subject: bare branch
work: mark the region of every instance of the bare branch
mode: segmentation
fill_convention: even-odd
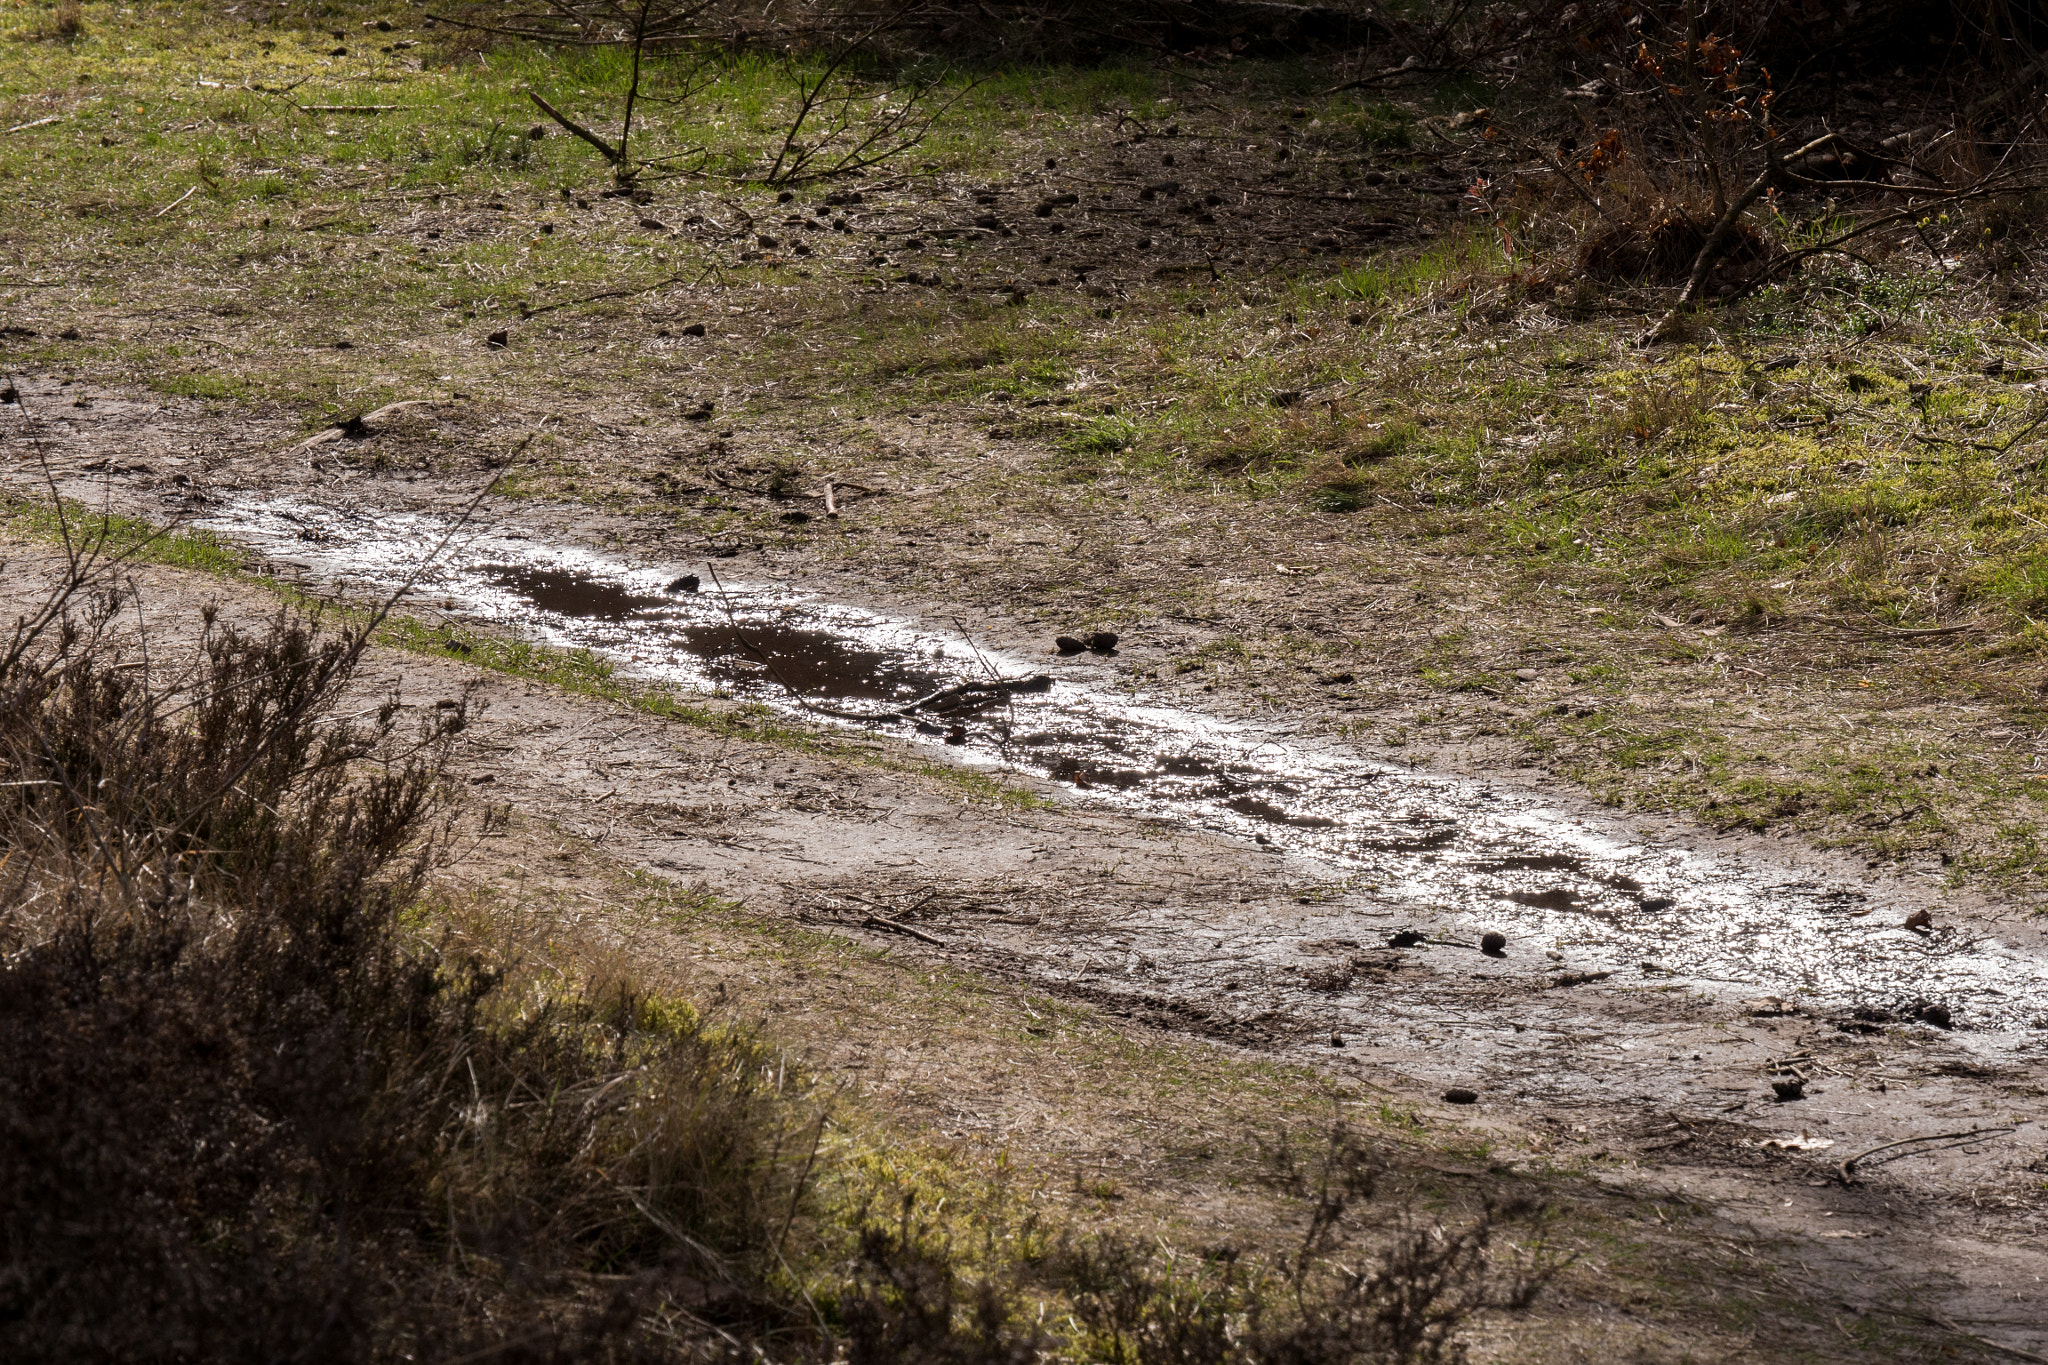
[[[617,165],[624,160],[624,148],[614,148],[595,133],[570,119],[554,107],[537,92],[529,91],[529,98],[545,113],[567,131],[593,146],[612,164]]]

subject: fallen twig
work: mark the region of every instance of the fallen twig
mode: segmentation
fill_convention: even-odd
[[[529,96],[533,103],[564,129],[593,147],[610,163],[616,166],[623,162],[625,154],[623,148],[615,148],[592,131],[576,123],[551,105],[537,92],[529,91]]]
[[[949,946],[945,940],[909,925],[877,915],[869,914],[862,922],[862,926],[880,928],[909,936],[934,946],[943,947]]]
[[[1854,633],[1859,638],[1904,640],[1939,637],[1963,633],[1983,628],[1983,623],[1975,621],[1926,628],[1898,628],[1856,623],[1818,616],[1805,618],[1823,627]]]
[[[1844,1184],[1854,1183],[1853,1170],[1867,1159],[1881,1153],[1921,1143],[1941,1143],[1947,1146],[1957,1146],[1985,1138],[2010,1136],[2018,1130],[2011,1126],[1994,1126],[1963,1131],[1894,1140],[1844,1159],[1837,1168]]]
[[[378,434],[379,428],[384,420],[416,407],[438,406],[441,400],[402,400],[384,406],[371,412],[350,418],[322,430],[294,445],[285,453],[297,454],[316,446],[332,443],[347,437],[361,438]]]
[[[1943,1315],[1937,1314],[1922,1315],[1924,1320],[1985,1347],[2027,1361],[2048,1365],[2048,1357],[2022,1348],[2009,1345],[1970,1331]]]
[[[680,272],[648,285],[603,291],[578,298],[521,310],[523,320],[561,309],[614,298],[635,296],[685,282],[685,276]],[[715,263],[705,267],[690,284],[700,283],[719,268]]]

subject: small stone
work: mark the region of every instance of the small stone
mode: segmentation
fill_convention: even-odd
[[[1921,932],[1928,931],[1933,928],[1933,918],[1930,911],[1924,908],[1911,913],[1905,921],[1903,927],[1910,931]]]
[[[1780,1079],[1773,1079],[1770,1083],[1777,1102],[1790,1102],[1805,1099],[1805,1080],[1796,1076]]]
[[[967,729],[964,723],[954,723],[946,735],[944,741],[947,745],[964,745],[967,741]]]
[[[1063,635],[1055,638],[1054,644],[1056,651],[1062,655],[1071,655],[1086,651],[1088,645],[1083,640],[1070,636]]]
[[[76,327],[68,328],[59,334],[59,340],[75,341],[81,339],[81,333]]]
[[[1427,941],[1427,935],[1419,931],[1411,930],[1400,930],[1391,934],[1388,940],[1388,946],[1398,948],[1407,948],[1417,946]]]
[[[698,576],[693,574],[686,574],[675,579],[667,586],[666,591],[670,594],[693,594],[698,592],[700,587],[700,580]]]
[[[489,335],[487,339],[487,346],[491,349],[506,349],[509,345],[509,330],[501,329]]]
[[[1345,1046],[1345,1041],[1342,1035],[1337,1033],[1331,1033],[1329,1041],[1329,1045],[1334,1048],[1341,1048]]]
[[[682,328],[680,335],[688,337],[704,337],[707,333],[706,325],[702,323],[693,323]]]
[[[1459,1087],[1454,1087],[1443,1093],[1444,1102],[1457,1105],[1466,1105],[1475,1104],[1479,1098],[1478,1093],[1470,1089]]]
[[[641,228],[653,231],[668,231],[668,225],[664,222],[650,216],[638,219]]]
[[[1504,934],[1498,931],[1489,931],[1482,936],[1481,945],[1481,951],[1491,956],[1503,956],[1508,941]]]
[[[1536,682],[1540,676],[1535,669],[1516,669],[1514,676],[1519,682]]]
[[[1087,639],[1087,648],[1091,651],[1105,654],[1114,652],[1120,638],[1115,632],[1094,632]]]
[[[757,236],[757,243],[763,250],[772,250],[778,248],[780,244],[777,238],[769,235],[764,234]]]

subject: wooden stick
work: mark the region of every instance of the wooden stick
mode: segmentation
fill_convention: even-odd
[[[321,104],[319,105],[301,105],[297,106],[301,112],[314,113],[372,113],[396,110],[399,106],[395,104]]]
[[[839,516],[834,496],[834,486],[832,480],[826,480],[823,492],[827,516],[833,518]]]
[[[551,105],[536,92],[528,91],[530,100],[546,114],[564,129],[593,147],[615,167],[624,161],[624,148],[615,149],[602,138],[590,130],[576,123]]]
[[[870,914],[862,922],[864,927],[872,927],[881,928],[906,935],[935,946],[942,947],[949,946],[945,940],[908,925],[876,915]]]

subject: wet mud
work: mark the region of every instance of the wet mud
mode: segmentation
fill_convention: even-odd
[[[1500,932],[1516,956],[1566,960],[1579,981],[1623,971],[1694,986],[1714,997],[1791,997],[1807,1007],[2000,1036],[2048,1026],[2048,964],[2038,952],[1955,927],[1904,928],[1908,908],[1887,888],[1853,885],[1672,842],[1647,842],[1620,823],[1559,810],[1520,790],[1369,759],[1315,740],[1156,702],[1139,686],[1107,686],[1100,661],[1016,658],[911,620],[721,573],[716,562],[647,564],[406,513],[337,509],[295,499],[255,497],[224,503],[201,523],[313,578],[364,593],[408,591],[409,606],[599,654],[630,675],[682,689],[721,693],[926,745],[961,763],[1033,774],[1068,787],[1077,798],[1253,841],[1321,873],[1308,927],[1289,930],[1373,950],[1406,933],[1416,941],[1477,946],[1483,933]],[[964,687],[944,704],[912,705],[939,690]],[[1050,672],[1052,687],[1005,686]]]

